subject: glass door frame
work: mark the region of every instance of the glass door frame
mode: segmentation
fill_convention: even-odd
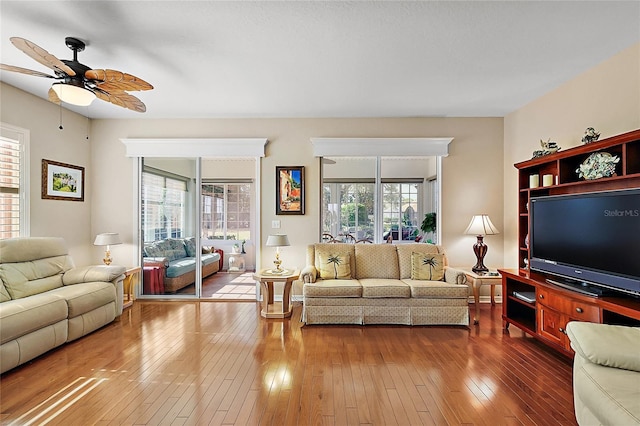
[[[196,182],[198,190],[198,196],[195,204],[198,217],[195,233],[196,246],[201,247],[200,231],[201,187],[202,182],[201,171],[201,162],[203,158],[232,158],[247,157],[255,159],[255,188],[260,188],[261,182],[261,158],[265,156],[267,138],[203,138],[199,139],[189,138],[121,138],[120,140],[125,146],[125,156],[132,158],[133,178],[133,205],[137,207],[133,211],[134,218],[132,234],[137,236],[137,245],[132,257],[135,265],[142,265],[142,240],[141,193],[142,159],[145,157],[154,158],[192,158],[197,159],[196,168]],[[261,241],[260,191],[256,190],[254,201],[256,205],[256,241]],[[135,288],[136,298],[161,299],[166,300],[168,295],[143,295],[139,285]],[[178,299],[195,300],[201,298],[201,292],[196,290],[196,296],[171,295],[170,299]],[[260,268],[260,244],[256,244],[256,268]],[[196,267],[196,289],[201,283],[201,269]],[[259,291],[256,291],[256,300],[260,297]],[[197,260],[201,259],[198,253]],[[259,288],[259,282],[255,287]]]

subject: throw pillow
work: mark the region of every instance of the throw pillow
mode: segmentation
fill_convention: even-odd
[[[323,279],[351,279],[350,260],[350,256],[347,254],[323,254],[325,253],[319,255],[320,261],[320,277]]]
[[[194,257],[196,256],[196,252],[195,237],[189,237],[191,238],[186,238],[184,241],[184,248],[188,257]]]
[[[202,254],[209,254],[213,252],[214,248],[215,247],[212,247],[202,246]]]
[[[413,252],[411,258],[411,280],[426,280],[441,281],[444,277],[444,254],[437,254],[417,253]]]

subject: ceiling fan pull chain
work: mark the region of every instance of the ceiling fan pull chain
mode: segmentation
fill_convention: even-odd
[[[90,124],[88,109],[89,109],[87,105],[86,110],[86,114],[87,122],[86,120],[87,125],[86,130],[86,140],[89,140]]]
[[[63,130],[62,119],[62,107],[60,102],[59,107],[59,130]]]

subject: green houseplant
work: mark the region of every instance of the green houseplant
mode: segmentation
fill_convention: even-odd
[[[436,212],[429,212],[431,213],[426,213],[420,228],[424,234],[431,233],[436,233]],[[432,244],[434,242],[430,239],[425,241]]]

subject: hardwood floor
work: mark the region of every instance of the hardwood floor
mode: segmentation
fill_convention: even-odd
[[[333,425],[541,425],[574,424],[570,362],[513,327],[506,334],[502,329],[500,306],[481,305],[480,326],[462,327],[355,326],[301,326],[301,305],[296,303],[292,319],[267,320],[260,317],[258,303],[208,302],[154,302],[136,301],[120,320],[6,373],[0,379],[1,424],[102,425],[138,424]]]
[[[256,301],[256,282],[253,278],[254,271],[249,271],[241,273],[231,273],[224,271],[220,271],[204,279],[202,285],[202,299],[237,301]],[[176,292],[179,294],[195,294],[195,284],[192,284]]]

